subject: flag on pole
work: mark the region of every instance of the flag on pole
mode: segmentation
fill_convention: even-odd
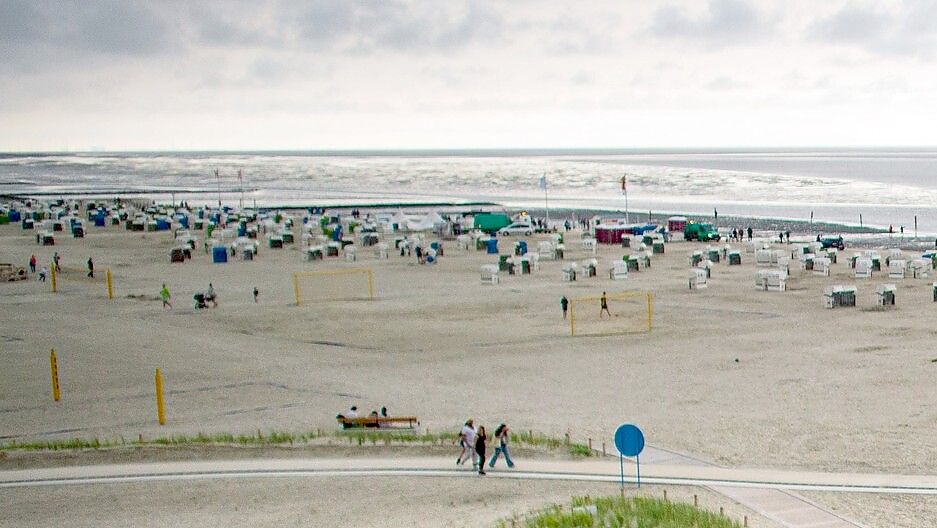
[[[627,179],[627,175],[623,175],[621,179],[621,187],[622,193],[626,192]]]
[[[539,188],[546,190],[547,188],[547,181],[544,173],[539,180]]]

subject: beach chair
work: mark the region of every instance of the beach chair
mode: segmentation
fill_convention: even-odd
[[[583,275],[588,278],[597,276],[597,268],[598,266],[597,259],[593,258],[592,259],[588,259],[582,262],[581,266],[583,270]]]
[[[879,284],[876,289],[876,301],[878,306],[886,307],[895,306],[896,304],[896,286],[893,284]]]
[[[755,273],[754,277],[755,281],[755,289],[763,291],[767,291],[767,277],[770,270],[760,270]]]
[[[813,271],[814,275],[826,276],[830,276],[830,268],[831,262],[829,258],[825,257],[815,257],[813,260]]]
[[[871,278],[872,274],[872,268],[873,264],[871,259],[867,258],[857,258],[855,264],[855,271],[854,273],[856,278]]]
[[[389,251],[389,244],[382,242],[378,242],[374,247],[374,253],[376,258],[380,260],[381,259],[388,259]]]
[[[595,238],[584,238],[582,241],[583,250],[591,252],[593,254],[595,254],[597,245]]]
[[[702,251],[696,250],[691,253],[689,257],[689,266],[693,267],[697,266],[703,259]]]
[[[549,260],[553,260],[555,257],[554,243],[547,241],[540,241],[538,245],[537,253],[541,259]]]
[[[801,270],[806,271],[814,271],[814,254],[802,254],[799,258],[799,265]]]
[[[780,270],[767,270],[767,282],[766,287],[767,291],[777,291],[782,292],[786,290],[786,275]]]
[[[689,272],[689,290],[696,290],[708,288],[708,274],[706,269],[698,268],[692,268]]]
[[[772,250],[768,249],[758,249],[755,254],[756,265],[760,267],[770,267],[772,264]]]
[[[308,261],[323,260],[325,252],[323,246],[318,245],[308,247],[305,253],[305,260]]]
[[[908,268],[912,278],[927,278],[931,269],[931,261],[929,260],[919,258],[910,261],[908,264]]]
[[[611,280],[624,280],[628,278],[628,266],[626,261],[617,260],[615,261],[611,261],[610,264],[609,275]]]
[[[563,281],[574,281],[577,279],[577,275],[578,267],[576,263],[572,263],[562,268],[563,277]]]
[[[906,271],[907,263],[905,260],[899,259],[890,259],[888,266],[888,272],[889,278],[894,279],[904,279]]]
[[[489,264],[481,266],[480,271],[481,279],[481,283],[491,285],[499,284],[499,269],[498,265]]]
[[[730,266],[741,265],[742,261],[741,256],[741,252],[737,250],[729,251],[727,258],[728,263]]]
[[[353,262],[357,260],[357,247],[354,245],[349,245],[344,248],[344,255],[346,261]]]

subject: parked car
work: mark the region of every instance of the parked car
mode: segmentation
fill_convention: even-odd
[[[528,223],[516,222],[502,228],[498,232],[498,236],[503,236],[520,235],[529,236],[533,233],[534,229],[532,225]]]
[[[707,241],[719,241],[721,237],[717,230],[712,224],[688,223],[684,229],[684,238],[688,241],[692,240]]]
[[[844,250],[845,248],[844,241],[842,235],[837,237],[818,237],[818,241],[820,242],[823,249],[831,248],[835,248],[839,250]]]

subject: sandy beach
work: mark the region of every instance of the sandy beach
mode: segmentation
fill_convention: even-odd
[[[172,232],[127,232],[122,227],[92,228],[84,240],[59,235],[53,248],[36,246],[33,232],[0,225],[0,260],[24,266],[32,253],[47,266],[55,250],[63,256],[57,294],[36,280],[0,284],[3,319],[0,347],[6,366],[0,373],[0,435],[4,442],[74,438],[151,438],[175,434],[336,429],[335,415],[354,404],[366,412],[386,405],[393,414],[419,415],[422,429],[455,432],[468,416],[492,428],[504,420],[518,430],[608,444],[622,421],[641,425],[650,444],[680,451],[728,467],[764,467],[838,471],[933,473],[937,426],[933,409],[933,279],[853,278],[843,251],[829,278],[793,270],[786,293],[754,290],[755,256],[743,250],[741,266],[714,265],[708,290],[687,289],[688,255],[707,244],[674,241],[652,259],[650,268],[619,282],[608,279],[607,263],[635,250],[598,246],[599,277],[562,282],[562,264],[593,257],[581,247],[579,231],[568,232],[566,261],[543,261],[533,275],[503,276],[500,285],[481,285],[478,268],[495,257],[445,241],[445,256],[431,267],[392,252],[386,261],[361,247],[357,263],[335,258],[306,263],[296,245],[278,251],[262,246],[255,261],[213,264],[200,247],[185,264],[169,264]],[[583,297],[634,290],[654,293],[653,331],[600,337],[570,337],[559,307],[560,296]],[[375,299],[294,303],[292,272],[366,267],[373,270]],[[929,499],[837,495],[828,502],[858,521],[877,526],[916,526],[937,515],[937,502]],[[596,490],[545,483],[494,501],[497,513],[466,525],[483,525],[505,515]],[[857,307],[828,310],[823,306],[823,288],[832,284],[857,285]],[[167,425],[157,425],[152,374],[160,367],[166,388]],[[50,397],[48,350],[56,349],[63,397],[57,404]],[[898,306],[888,310],[874,306],[875,285],[895,282]],[[220,307],[195,311],[191,296],[213,283]],[[614,306],[611,321],[582,324],[626,327],[643,312]],[[7,491],[24,516],[44,497]],[[421,490],[441,505],[461,491],[423,484]],[[173,309],[164,311],[157,295],[163,282],[172,291]],[[321,500],[343,497],[353,485],[337,481]],[[376,480],[369,492],[386,497],[394,484]],[[105,270],[113,272],[115,299],[106,299]],[[206,497],[223,497],[225,484],[206,485]],[[97,277],[85,278],[84,262],[93,256]],[[377,507],[404,523],[392,501]],[[108,488],[97,488],[84,497],[90,507]],[[450,525],[462,513],[458,509],[450,516],[428,517]],[[266,502],[251,489],[240,500]],[[501,240],[501,254],[507,254],[515,238]],[[421,495],[401,494],[402,501],[422,502]],[[791,237],[810,241],[810,233],[794,233]],[[527,237],[532,247],[547,235]],[[829,497],[818,493],[813,499],[822,505]]]

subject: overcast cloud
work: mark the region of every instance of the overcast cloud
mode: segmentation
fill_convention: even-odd
[[[932,144],[929,117],[936,114],[937,1],[811,1],[767,2],[738,0],[623,2],[448,1],[442,2],[316,0],[310,1],[143,2],[107,0],[59,1],[0,1],[0,150],[115,149],[270,149],[504,147],[624,147]]]

